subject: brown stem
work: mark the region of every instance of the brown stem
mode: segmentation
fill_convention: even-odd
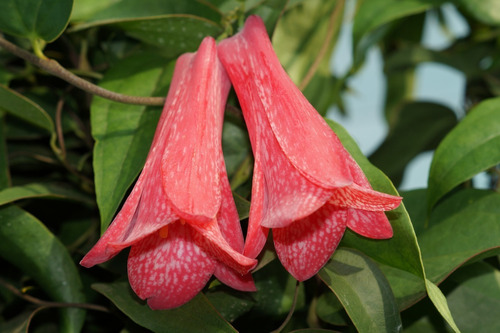
[[[165,99],[161,97],[149,97],[131,96],[118,93],[107,90],[77,76],[66,69],[53,59],[43,59],[23,49],[8,41],[0,36],[0,46],[15,55],[31,63],[53,75],[58,77],[83,90],[92,94],[111,100],[127,104],[148,105],[156,106],[164,104]]]
[[[300,90],[304,90],[314,76],[321,62],[325,56],[328,50],[331,41],[334,35],[335,29],[335,24],[340,14],[343,7],[344,0],[338,0],[336,5],[330,17],[327,30],[327,33],[325,37],[325,41],[322,46],[318,53],[316,58],[306,74],[298,86]]]
[[[31,303],[38,305],[42,307],[56,307],[60,308],[65,307],[74,307],[105,312],[109,312],[109,309],[103,306],[93,304],[85,303],[71,303],[57,302],[45,301],[40,299],[24,293],[17,289],[16,287],[0,278],[0,284],[11,292],[15,295]]]

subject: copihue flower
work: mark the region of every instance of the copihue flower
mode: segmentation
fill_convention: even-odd
[[[273,49],[262,20],[256,16],[250,16],[241,32],[221,42],[218,47],[219,57],[228,74],[237,94],[248,129],[254,155],[254,165],[251,204],[248,229],[244,252],[247,256],[255,258],[263,248],[270,228],[272,229],[274,244],[278,256],[283,265],[296,279],[303,281],[315,275],[332,255],[347,227],[366,237],[382,239],[392,237],[392,228],[384,212],[396,208],[402,198],[374,191],[360,168],[342,145],[337,136],[294,84],[282,67]]]
[[[206,37],[197,52],[182,55],[177,61],[170,88],[145,165],[132,191],[112,223],[97,243],[81,261],[82,266],[89,267],[107,261],[124,248],[131,246],[128,262],[128,275],[131,287],[141,299],[147,299],[151,309],[166,309],[179,306],[190,300],[202,289],[213,274],[222,282],[236,289],[254,292],[255,286],[249,272],[256,264],[256,260],[243,256],[243,238],[238,216],[227,177],[221,146],[221,136],[225,103],[230,87],[229,79],[218,59],[215,41],[210,37]]]

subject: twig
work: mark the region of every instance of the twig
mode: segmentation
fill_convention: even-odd
[[[38,305],[42,307],[55,307],[59,308],[68,307],[74,307],[92,310],[104,312],[110,312],[108,308],[98,305],[86,303],[71,303],[57,302],[45,301],[40,299],[24,293],[20,291],[14,286],[0,278],[0,285],[1,285],[10,291],[15,295],[31,303]]]
[[[284,329],[291,319],[295,309],[298,297],[300,281],[296,281],[296,286],[294,295],[292,305],[288,314],[283,323],[275,330],[270,333],[279,333]]]
[[[300,90],[303,90],[309,83],[313,77],[325,55],[328,50],[329,45],[334,35],[335,28],[335,23],[339,16],[343,7],[341,4],[343,4],[345,0],[338,0],[336,5],[330,17],[328,25],[327,32],[325,39],[325,41],[322,46],[318,53],[316,58],[306,74],[298,86]]]
[[[164,104],[165,99],[161,97],[149,97],[131,96],[118,93],[107,90],[77,76],[66,69],[53,59],[45,59],[38,57],[8,41],[0,36],[0,46],[15,55],[31,63],[53,75],[58,77],[83,90],[92,94],[111,100],[127,104],[148,105],[156,106]]]

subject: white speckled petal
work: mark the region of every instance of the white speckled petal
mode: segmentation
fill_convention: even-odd
[[[163,154],[162,167],[163,184],[172,207],[181,218],[195,222],[205,223],[215,218],[221,204],[220,182],[218,168],[218,163],[222,153],[220,148],[223,114],[226,100],[230,87],[230,82],[224,70],[217,57],[216,46],[213,38],[205,38],[201,44],[196,54],[185,54],[180,58],[189,58],[189,71],[186,72],[185,85],[177,87],[174,93],[177,97],[168,110],[171,114],[170,132],[165,150]]]
[[[227,175],[224,161],[222,157],[220,161],[220,171],[222,201],[220,210],[217,217],[220,230],[223,237],[232,248],[239,253],[243,252],[244,243],[242,231],[237,210],[235,205]],[[243,275],[230,268],[220,261],[216,266],[214,275],[223,283],[235,289],[243,291],[255,291],[256,289],[253,279],[250,273]]]
[[[384,212],[378,211],[367,211],[355,209],[349,209],[348,216],[348,222],[347,227],[357,233],[363,236],[374,239],[387,239],[393,237],[393,232],[391,224],[389,222],[387,217]]]
[[[130,285],[136,294],[142,299],[148,299],[148,305],[153,309],[169,309],[182,305],[194,297],[206,284],[214,272],[216,261],[194,242],[194,231],[189,225],[178,222],[168,226],[168,236],[164,238],[160,237],[158,233],[153,234],[132,246],[128,261],[128,273]]]
[[[229,75],[236,91],[246,119],[250,113],[258,113],[256,125],[265,120],[269,123],[283,153],[286,157],[299,172],[310,181],[320,186],[331,188],[348,185],[352,182],[344,161],[335,151],[342,145],[335,134],[291,80],[282,67],[273,49],[262,19],[256,16],[250,16],[247,20],[243,30],[236,35],[220,42],[219,47],[219,56]]]
[[[395,196],[372,190],[371,188],[365,188],[355,184],[341,188],[335,189],[329,201],[331,204],[343,207],[347,207],[371,211],[386,211],[394,209],[399,206],[402,198]]]
[[[325,264],[329,259],[338,245],[345,231],[347,220],[347,209],[341,208],[327,204],[309,217],[297,221],[285,228],[274,228],[272,231],[276,252],[281,262],[287,271],[299,281],[303,281],[308,279],[315,275]]]

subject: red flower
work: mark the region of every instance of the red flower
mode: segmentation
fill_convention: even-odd
[[[203,40],[197,53],[185,54],[178,59],[167,99],[143,171],[121,210],[99,241],[81,261],[82,265],[88,267],[107,261],[124,248],[131,246],[128,262],[128,275],[131,286],[140,298],[147,299],[151,309],[166,309],[179,306],[190,300],[202,289],[213,274],[224,283],[234,288],[245,291],[255,291],[255,286],[248,271],[255,266],[256,260],[243,256],[243,238],[238,216],[227,177],[221,146],[221,135],[225,103],[230,86],[229,80],[217,57],[215,41],[209,37]]]
[[[255,158],[254,167],[252,197],[248,230],[244,254],[255,259],[265,244],[269,228],[273,228],[274,245],[279,258],[286,269],[298,280],[305,280],[316,274],[332,255],[344,233],[346,226],[366,237],[375,238],[392,238],[392,228],[383,211],[394,209],[399,205],[401,198],[374,191],[359,167],[342,145],[335,134],[290,79],[282,67],[273,49],[262,20],[256,16],[250,16],[240,33],[221,42],[218,48],[220,58],[236,91],[248,129]]]

